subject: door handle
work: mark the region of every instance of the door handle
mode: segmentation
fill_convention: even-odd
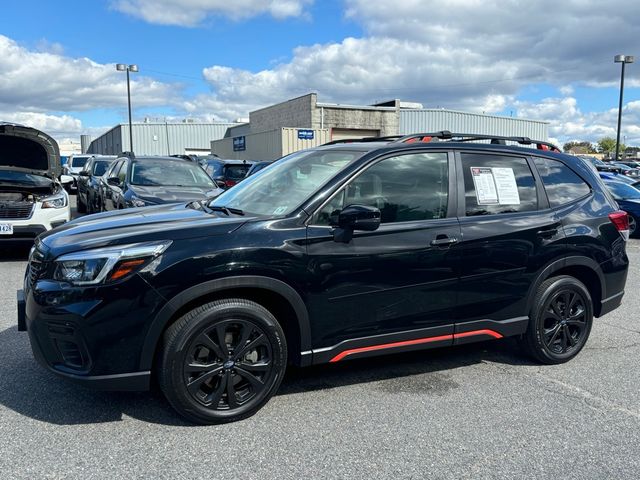
[[[433,246],[440,247],[445,247],[449,246],[458,242],[458,239],[455,237],[449,237],[445,235],[439,235],[429,243]]]
[[[541,230],[537,232],[537,236],[544,238],[549,238],[554,236],[558,233],[558,229],[556,228],[550,228],[552,229]]]

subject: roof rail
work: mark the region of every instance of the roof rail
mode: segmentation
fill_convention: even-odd
[[[116,156],[120,157],[124,157],[135,158],[135,156],[134,152],[127,151],[123,151]]]
[[[511,141],[523,145],[535,145],[537,149],[558,152],[562,151],[555,145],[548,142],[533,140],[527,137],[486,135],[476,134],[452,133],[446,130],[428,133],[421,133],[406,135],[394,141],[394,143],[407,143],[422,142],[427,143],[434,140],[448,140],[458,142],[470,142],[482,140],[488,140],[493,144],[506,144],[506,141]]]
[[[373,137],[351,138],[336,140],[334,140],[324,144],[322,146],[339,144],[352,143],[380,142],[384,142],[386,141],[391,142],[399,139],[403,137],[402,135],[393,135],[389,136]]]

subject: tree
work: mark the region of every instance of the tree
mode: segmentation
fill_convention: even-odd
[[[584,149],[585,153],[597,153],[591,142],[585,141],[571,141],[563,145],[563,151],[567,152],[576,147]]]
[[[604,137],[598,141],[598,150],[600,153],[604,153],[608,155],[615,154],[616,148],[616,139],[609,137]],[[624,152],[626,148],[624,144],[620,143],[620,152]]]

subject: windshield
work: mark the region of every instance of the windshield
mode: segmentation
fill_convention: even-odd
[[[93,175],[96,176],[100,176],[104,175],[104,174],[112,162],[110,161],[96,161],[93,166]]]
[[[247,213],[261,215],[287,215],[297,208],[308,198],[316,192],[330,179],[346,166],[362,156],[366,152],[348,151],[324,151],[306,150],[289,156],[280,160],[271,167],[265,170],[259,175],[251,176],[236,186],[230,189],[214,200],[211,205],[239,209]]]
[[[613,196],[617,200],[640,199],[640,191],[632,186],[618,182],[606,182],[606,185]]]
[[[155,160],[144,160],[133,163],[131,171],[131,182],[133,185],[146,186],[189,186],[198,187],[215,188],[213,181],[207,175],[202,168],[193,162],[183,161]]]
[[[72,159],[71,166],[74,168],[79,167],[83,167],[86,163],[88,161],[89,157],[75,157]]]

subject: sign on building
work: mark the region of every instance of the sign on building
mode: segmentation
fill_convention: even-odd
[[[237,137],[233,137],[233,151],[245,151],[246,149],[246,143],[245,136],[241,136]]]
[[[298,130],[298,139],[305,140],[313,140],[314,138],[314,130],[310,130],[307,129],[303,130]]]

